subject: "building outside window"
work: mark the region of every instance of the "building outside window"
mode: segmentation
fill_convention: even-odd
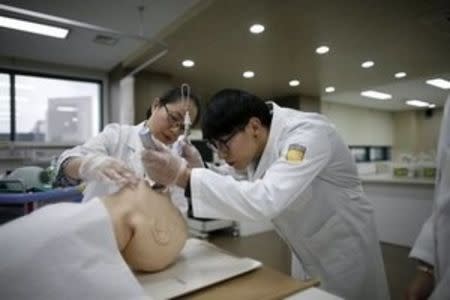
[[[10,72],[9,74],[0,74],[0,139],[7,140],[49,143],[81,143],[100,132],[100,116],[101,92],[102,84],[98,81],[81,80],[69,78],[59,78],[39,75]],[[11,77],[13,88],[12,94],[10,88]]]

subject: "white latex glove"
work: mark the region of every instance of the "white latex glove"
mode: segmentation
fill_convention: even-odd
[[[80,166],[79,175],[82,180],[87,182],[92,181],[98,181],[108,183],[115,183],[121,186],[129,184],[134,185],[138,184],[139,180],[135,173],[126,166],[122,161],[105,155],[95,154],[85,156]]]
[[[181,146],[181,156],[186,159],[189,168],[203,168],[204,166],[203,160],[197,148],[190,143],[188,142],[182,141],[180,142]]]
[[[142,151],[142,161],[145,169],[149,177],[156,182],[162,185],[166,186],[176,184],[178,178],[187,168],[187,161],[178,155],[174,155],[168,147],[159,142],[158,142],[155,149],[146,149]]]

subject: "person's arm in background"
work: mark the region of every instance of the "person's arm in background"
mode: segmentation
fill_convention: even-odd
[[[425,223],[410,253],[410,257],[417,261],[417,270],[415,276],[408,286],[405,295],[405,299],[410,300],[415,300],[428,299],[434,288],[434,277],[433,270],[435,262],[434,236],[433,226],[434,222],[434,215],[433,213]]]

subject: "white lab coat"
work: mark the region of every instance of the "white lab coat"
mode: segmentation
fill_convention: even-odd
[[[318,114],[301,112],[273,105],[273,117],[267,144],[257,167],[251,166],[247,169],[247,180],[237,180],[231,176],[223,176],[207,169],[193,169],[191,176],[191,191],[193,214],[198,217],[230,219],[241,221],[270,219],[275,226],[277,231],[289,246],[296,259],[293,263],[293,275],[303,280],[307,275],[319,278],[324,289],[347,299],[389,299],[384,267],[374,222],[373,207],[364,195],[354,162],[348,148],[325,117]],[[300,162],[290,162],[285,158],[289,146],[295,144],[305,147],[304,159]]]
[[[144,123],[133,126],[127,125],[122,125],[115,123],[107,125],[100,134],[90,139],[84,144],[65,151],[60,156],[58,160],[56,173],[58,173],[62,162],[70,157],[81,157],[94,153],[107,155],[122,161],[139,177],[144,177],[145,172],[141,160],[141,153],[144,148],[138,134]],[[99,182],[89,182],[84,192],[83,203],[95,197],[101,197],[116,192],[120,187],[114,184],[110,184]],[[187,211],[187,203],[185,198],[183,189],[175,186],[170,187],[171,198],[174,204],[184,213]],[[171,148],[174,154],[178,146],[178,140]]]
[[[133,274],[123,259],[118,249],[111,220],[102,202],[98,198],[82,204],[68,203],[61,203],[46,206],[30,214],[0,226],[0,298],[11,300],[31,299],[38,300],[51,300],[108,299],[112,300],[133,299],[149,299]]]
[[[450,201],[450,94],[444,107],[443,119],[441,125],[437,156],[437,175],[435,185],[433,212],[429,219],[425,223],[418,237],[410,254],[410,256],[424,261],[434,266],[435,278],[435,290],[429,299],[450,299]]]

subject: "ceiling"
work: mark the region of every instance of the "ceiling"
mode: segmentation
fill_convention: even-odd
[[[177,83],[188,81],[205,100],[220,88],[231,87],[246,89],[266,99],[298,94],[318,97],[322,100],[394,111],[412,108],[403,104],[406,99],[423,99],[442,106],[450,90],[443,90],[424,84],[427,78],[441,77],[450,81],[450,2],[438,0],[385,0],[371,1],[349,0],[332,1],[318,0],[245,0],[182,0],[128,0],[116,1],[98,0],[82,1],[18,0],[9,1],[0,0],[1,3],[121,31],[115,36],[120,39],[115,46],[98,45],[92,41],[99,32],[73,27],[67,40],[56,40],[0,28],[0,57],[14,57],[108,71],[122,62],[129,67],[137,67],[138,63],[148,58],[154,39],[160,41],[157,47],[167,47],[168,53],[148,67],[148,71],[171,74]],[[393,100],[381,101],[360,97],[360,91],[374,89],[392,94]],[[250,35],[248,28],[255,23],[262,23],[266,29],[261,35]],[[181,61],[186,58],[194,59],[196,65],[191,69],[182,68]],[[144,38],[140,37],[139,5],[145,5],[142,25]],[[319,56],[314,50],[321,45],[328,45],[331,51]],[[374,60],[374,68],[364,69],[359,65],[366,60]],[[256,77],[249,79],[242,78],[242,71],[253,70]],[[404,71],[409,75],[402,79],[394,79],[394,73]],[[287,82],[292,79],[298,79],[302,82],[296,87],[290,87]],[[326,86],[335,86],[336,92],[329,94],[323,92]]]
[[[450,1],[399,0],[393,1],[386,0],[372,1],[348,0],[333,1],[317,0],[257,0],[243,1],[224,1],[216,1],[163,39],[169,46],[169,53],[150,67],[153,71],[166,72],[176,76],[179,81],[189,82],[204,95],[208,96],[223,87],[234,87],[246,89],[266,98],[276,98],[286,95],[301,94],[319,97],[325,101],[344,103],[388,110],[412,109],[404,104],[405,99],[424,99],[439,105],[443,104],[450,90],[443,90],[425,84],[425,79],[437,76],[450,80]],[[394,99],[387,101],[373,100],[360,96],[360,91],[374,89],[392,94]],[[255,23],[263,24],[266,29],[261,35],[252,35],[248,28]],[[196,64],[192,69],[183,68],[179,63],[185,58],[192,58]],[[332,50],[324,55],[315,54],[315,49],[321,45],[327,45]],[[374,60],[375,66],[370,69],[364,69],[359,65],[366,60]],[[251,79],[242,78],[242,73],[246,70],[255,71],[255,77]],[[404,70],[409,76],[400,80],[394,78],[394,73]],[[301,85],[291,88],[287,83],[292,79],[300,79]],[[324,88],[333,85],[337,91],[332,94],[325,94]]]
[[[0,57],[9,58],[17,58],[49,63],[73,66],[103,71],[107,72],[130,56],[151,44],[156,42],[152,40],[165,28],[173,23],[195,7],[201,1],[197,0],[115,0],[111,1],[105,0],[73,1],[69,0],[0,0],[0,5],[5,5],[62,18],[69,19],[67,24],[45,20],[45,24],[62,26],[71,30],[67,39],[62,40],[6,29],[0,27]],[[118,39],[114,46],[110,46],[93,42],[97,35],[104,35]],[[16,17],[32,21],[44,21],[39,19],[5,10],[0,8],[0,15]],[[74,25],[76,21],[103,28],[108,30],[94,30]],[[141,22],[138,6],[144,6]],[[163,42],[157,45],[163,47]]]

